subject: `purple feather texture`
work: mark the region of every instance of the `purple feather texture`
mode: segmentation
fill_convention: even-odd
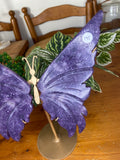
[[[91,89],[85,85],[85,81],[90,78],[93,73],[93,67],[95,63],[95,59],[96,51],[92,52],[93,50],[96,46],[99,38],[100,32],[100,26],[102,22],[103,15],[103,11],[99,11],[92,19],[81,31],[67,46],[49,66],[41,78],[38,84],[38,89],[39,89],[41,93],[40,97],[43,103],[43,107],[51,116],[52,120],[56,118],[58,119],[58,123],[64,128],[68,131],[69,136],[73,136],[73,135],[76,131],[76,126],[77,124],[79,128],[79,132],[82,132],[85,127],[86,123],[84,117],[85,116],[87,115],[87,111],[83,104],[85,100],[89,97],[90,91]]]
[[[0,134],[7,139],[9,139],[9,137],[12,137],[14,140],[19,141],[20,139],[20,134],[24,127],[24,125],[23,121],[28,122],[29,122],[29,116],[32,111],[31,99],[32,99],[30,95],[29,96],[30,91],[30,87],[27,82],[25,82],[22,78],[17,75],[12,71],[6,67],[0,64]]]

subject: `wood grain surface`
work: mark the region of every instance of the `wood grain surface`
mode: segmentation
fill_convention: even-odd
[[[26,40],[21,40],[19,41],[10,42],[12,43],[7,47],[5,48],[0,50],[0,54],[3,54],[5,51],[7,53],[13,58],[17,57],[19,54],[19,56],[23,56],[27,50],[28,48],[28,41]]]
[[[88,115],[86,118],[86,128],[80,135],[77,130],[77,142],[76,146],[74,150],[65,160],[120,160],[120,79],[101,70],[94,68],[94,74],[95,80],[99,83],[102,89],[102,93],[98,93],[92,91],[90,96],[85,103],[85,105],[88,111]],[[20,141],[16,142],[11,139],[7,140],[0,136],[0,160],[46,160],[39,152],[37,147],[37,143],[38,135],[41,130],[48,122],[45,115],[41,105],[37,107],[35,107],[30,117],[30,123],[27,124],[22,132],[22,137]],[[111,52],[113,59],[113,63],[108,66],[109,69],[113,71],[120,76],[120,44],[117,44],[115,50]]]

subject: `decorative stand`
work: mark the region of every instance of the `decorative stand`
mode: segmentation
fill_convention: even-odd
[[[38,145],[39,152],[46,158],[50,160],[59,160],[64,158],[68,156],[73,150],[75,146],[77,141],[77,138],[76,133],[74,136],[70,137],[68,137],[68,133],[67,132],[64,128],[60,127],[56,121],[52,122],[48,113],[45,110],[45,113],[49,122],[41,131],[38,137],[37,145]]]

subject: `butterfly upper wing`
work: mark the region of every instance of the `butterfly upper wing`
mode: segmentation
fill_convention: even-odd
[[[84,115],[87,115],[87,111],[83,104],[83,103],[88,97],[90,92],[90,88],[86,87],[85,83],[84,82],[92,75],[93,71],[93,67],[95,62],[94,59],[96,54],[95,50],[92,54],[92,51],[95,47],[98,41],[100,32],[100,26],[102,21],[103,13],[102,11],[99,11],[92,19],[81,31],[67,46],[49,66],[41,78],[38,84],[38,89],[39,89],[41,93],[40,97],[43,103],[43,108],[51,115],[51,119],[59,118],[58,119],[58,123],[69,132],[69,136],[71,136],[75,133],[77,124],[79,127],[79,132],[81,132],[85,127],[85,122]]]
[[[29,122],[29,116],[32,111],[31,99],[32,99],[30,95],[29,96],[30,90],[30,86],[20,77],[12,71],[6,67],[0,64],[0,134],[7,139],[9,139],[9,137],[12,137],[14,140],[19,141],[20,137],[20,134],[24,127],[24,125],[23,121],[28,122]]]

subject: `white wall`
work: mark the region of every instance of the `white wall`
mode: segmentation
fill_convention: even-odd
[[[4,21],[9,22],[10,18],[9,19],[8,12],[9,10],[13,10],[16,12],[16,16],[18,20],[19,25],[23,40],[24,39],[28,39],[30,44],[31,45],[32,45],[32,41],[30,37],[30,35],[28,31],[25,23],[23,17],[23,13],[21,12],[21,8],[24,7],[28,7],[31,14],[35,16],[36,15],[41,12],[45,9],[49,7],[50,7],[63,4],[70,4],[80,6],[84,6],[86,1],[87,0],[0,0],[0,21]],[[51,24],[49,21],[47,24],[40,25],[42,26],[39,29],[42,34],[46,33],[46,32],[50,31],[54,28],[55,29],[62,28],[62,26],[68,27],[71,26],[75,26],[73,25],[80,27],[78,26],[82,26],[85,24],[85,20],[84,16],[80,21],[80,18],[76,17],[75,19],[68,18],[68,19],[63,21],[59,20],[59,22],[55,22]],[[10,34],[6,33],[6,36],[5,34],[0,36],[0,40],[4,40],[2,39],[9,40],[13,40],[14,38],[14,36]],[[101,2],[105,0],[103,0],[98,0],[98,2]]]

